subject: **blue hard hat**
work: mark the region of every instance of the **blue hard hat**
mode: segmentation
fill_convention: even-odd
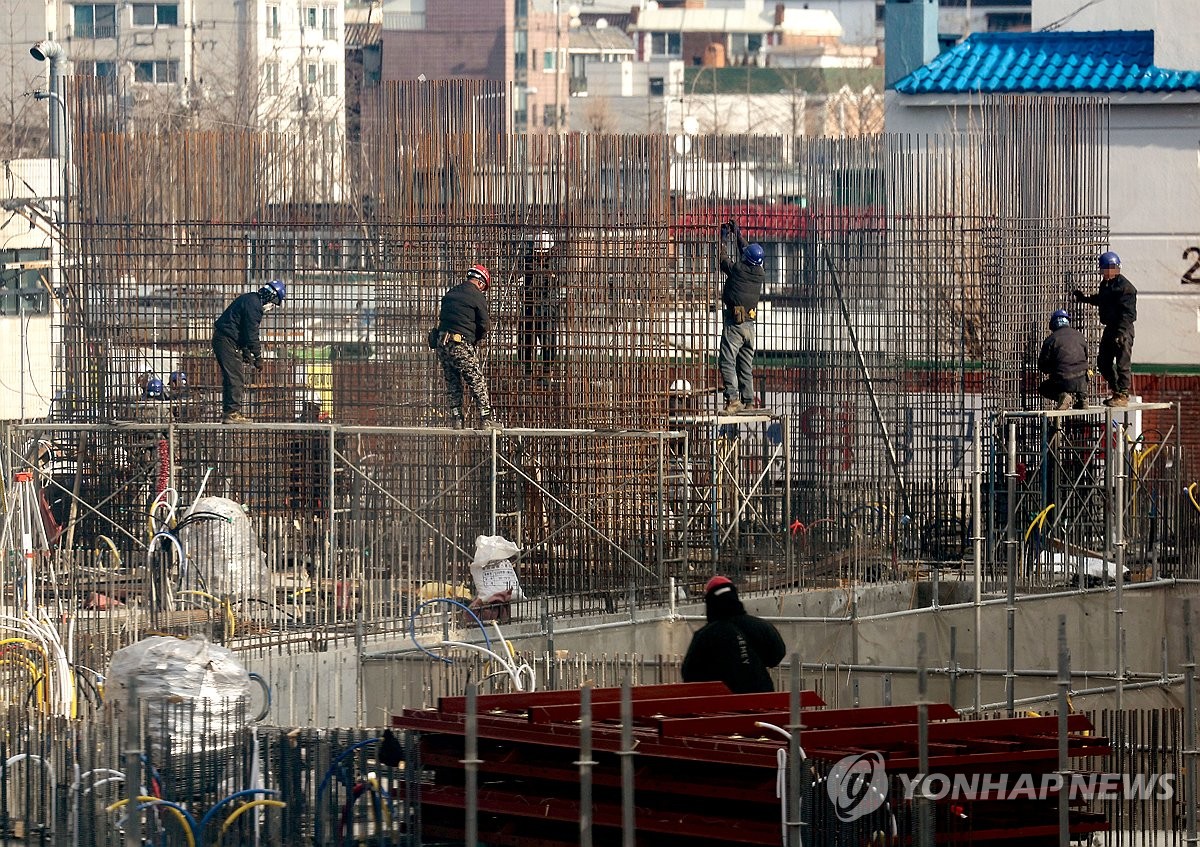
[[[187,377],[186,372],[180,370],[171,372],[168,384],[173,388],[181,388],[187,385]]]
[[[1112,251],[1103,252],[1099,257],[1099,268],[1104,269],[1117,268],[1121,267],[1121,260],[1118,254]]]
[[[745,248],[742,255],[744,260],[749,264],[757,266],[763,265],[765,257],[765,251],[758,243],[751,243]]]
[[[286,297],[286,285],[281,281],[276,279],[268,282],[259,290],[260,294],[264,295],[278,303],[282,303]]]
[[[1053,312],[1050,319],[1050,327],[1052,330],[1069,325],[1070,321],[1069,313],[1065,310],[1060,309]]]
[[[164,388],[162,380],[157,377],[152,377],[147,381],[145,389],[145,397],[152,399],[162,399],[164,392]]]

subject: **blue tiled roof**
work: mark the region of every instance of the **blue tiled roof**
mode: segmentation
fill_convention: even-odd
[[[1097,31],[1085,32],[977,33],[897,82],[894,90],[907,94],[946,93],[1153,92],[1200,91],[1200,71],[1183,71],[1160,68],[1154,65],[1153,31]]]

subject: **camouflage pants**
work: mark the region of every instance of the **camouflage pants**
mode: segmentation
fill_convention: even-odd
[[[480,413],[486,415],[491,410],[487,383],[480,366],[477,355],[475,345],[464,342],[447,341],[437,348],[437,355],[442,365],[447,387],[450,410],[461,413],[463,402],[464,383],[473,397]]]

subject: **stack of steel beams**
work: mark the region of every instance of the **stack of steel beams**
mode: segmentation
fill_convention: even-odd
[[[429,838],[462,839],[468,810],[476,809],[479,840],[490,845],[578,845],[585,828],[596,844],[619,843],[631,819],[638,843],[661,845],[780,844],[784,817],[776,787],[787,768],[785,735],[762,725],[789,726],[789,692],[732,695],[720,682],[632,687],[629,706],[632,734],[623,743],[621,688],[593,689],[590,700],[590,755],[581,755],[581,693],[577,690],[478,696],[473,715],[465,697],[441,698],[437,710],[407,710],[393,717],[393,726],[418,733],[423,783],[419,789],[423,832]],[[963,721],[949,704],[926,706],[928,772],[932,828],[939,844],[1057,844],[1060,823],[1055,785],[1059,748],[1056,716]],[[912,797],[922,746],[918,706],[827,710],[816,692],[801,691],[801,743],[807,762],[801,772],[803,844],[912,843],[918,819]],[[1066,746],[1073,763],[1109,753],[1106,739],[1093,736],[1086,716],[1070,715]],[[1068,825],[1072,838],[1109,828],[1078,796],[1071,805]],[[635,814],[623,817],[621,760],[632,751]],[[838,783],[838,769],[856,760],[857,780]],[[468,730],[476,736],[477,756],[466,755]],[[470,783],[479,785],[472,804],[467,794]],[[468,780],[468,765],[479,768]]]

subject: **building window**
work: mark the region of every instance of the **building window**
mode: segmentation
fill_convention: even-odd
[[[116,33],[116,4],[81,4],[74,6],[74,36],[80,38],[114,38]]]
[[[264,93],[271,96],[278,96],[280,92],[279,63],[273,61],[265,63],[263,73],[263,83]]]
[[[337,97],[339,88],[337,74],[338,66],[333,63],[324,63],[322,67],[322,94],[326,97]]]
[[[664,77],[650,77],[648,82],[649,92],[650,96],[663,96],[665,92]]]
[[[178,4],[135,3],[132,8],[132,15],[133,25],[137,27],[178,26]]]
[[[989,32],[1004,31],[1029,31],[1031,27],[1031,13],[1025,12],[997,12],[986,14],[987,28]]]
[[[110,77],[115,76],[115,62],[111,61],[77,61],[74,63],[75,73],[81,76],[104,77]]]
[[[528,38],[526,30],[516,30],[513,37],[514,51],[514,63],[515,67],[518,72],[528,69],[528,58],[527,54],[528,46]]]
[[[48,314],[49,310],[49,296],[41,280],[42,276],[48,274],[49,250],[42,248],[0,251],[0,316]],[[33,266],[26,269],[25,264]]]
[[[315,87],[319,81],[319,66],[315,63],[308,63],[305,67],[305,84],[311,89],[309,93],[315,93]]]
[[[543,53],[543,71],[549,73],[556,72],[556,51],[552,50],[545,50]]]
[[[547,104],[543,106],[543,123],[545,127],[553,128],[557,126],[556,116],[557,110],[554,104]]]
[[[670,33],[656,32],[651,34],[651,54],[655,56],[681,56],[681,33]]]
[[[318,9],[314,6],[305,8],[304,17],[305,25],[307,28],[315,30],[318,24]]]
[[[134,63],[134,81],[144,83],[167,84],[178,82],[178,70],[179,62],[175,60],[159,60],[157,61],[143,61]]]
[[[267,5],[265,18],[266,26],[266,37],[272,39],[276,39],[280,38],[280,7],[277,5]]]
[[[528,13],[528,5],[527,0],[515,0],[514,9],[514,16],[517,21],[522,20],[526,18]]]
[[[322,32],[324,40],[337,40],[336,14],[336,8],[332,7],[323,7],[321,11],[322,19]]]

